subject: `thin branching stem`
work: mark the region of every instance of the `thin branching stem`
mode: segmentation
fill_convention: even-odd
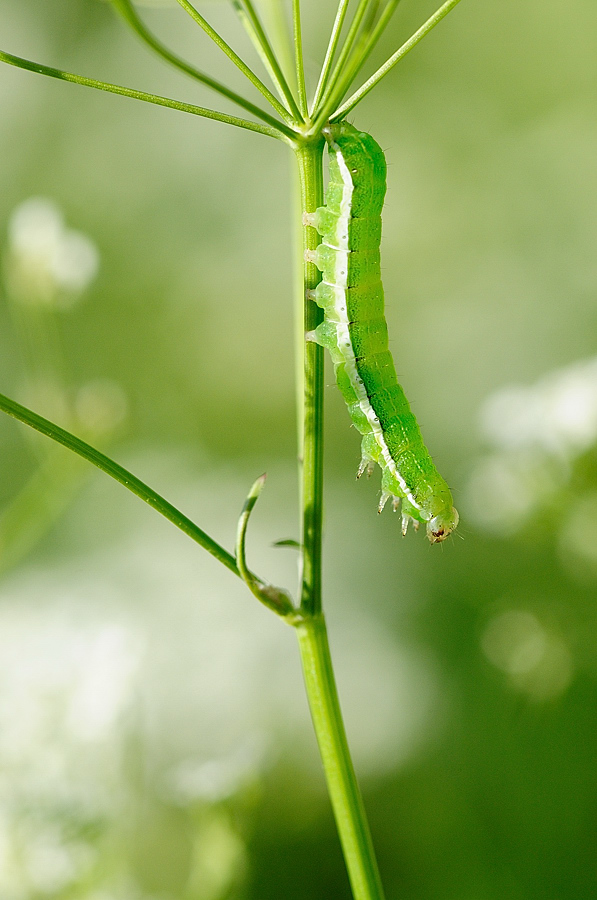
[[[251,0],[233,0],[233,6],[236,13],[269,75],[282,101],[286,103],[289,110],[299,121],[302,117],[296,102],[262,24]]]
[[[277,123],[275,127],[256,123],[217,111],[164,97],[93,79],[67,72],[0,51],[0,61],[21,68],[50,77],[147,102],[243,128],[247,130],[279,139],[292,144],[295,137],[294,132],[282,123]]]
[[[236,560],[239,571],[248,588],[258,600],[270,609],[283,617],[290,616],[295,618],[297,613],[288,594],[283,590],[263,582],[251,572],[247,565],[246,558],[246,535],[250,517],[265,483],[266,475],[264,474],[255,481],[247,497],[238,521],[236,543]]]
[[[404,43],[369,79],[330,116],[330,120],[337,120],[346,116],[381,80],[408,52],[412,49],[458,4],[461,0],[448,0]]]
[[[48,437],[85,459],[110,476],[153,508],[206,550],[238,577],[242,577],[234,557],[186,516],[151,488],[119,464],[79,438],[39,415],[5,396],[0,393],[0,410]]]
[[[340,38],[342,28],[350,0],[340,0],[336,14],[319,79],[311,108],[311,112],[316,111],[327,86],[334,58]]]
[[[127,23],[146,44],[158,55],[181,71],[239,105],[247,111],[273,127],[278,127],[279,123],[274,117],[223,84],[195,67],[174,53],[157,38],[152,33],[138,15],[130,0],[111,0],[116,9]]]
[[[375,46],[387,27],[401,0],[390,0],[382,11],[380,17],[369,35],[368,35],[360,54],[359,64],[359,68],[362,66]]]
[[[368,8],[365,16],[363,20],[362,31],[357,44],[357,48],[369,36],[373,29],[376,18],[381,4],[381,0],[372,0]]]
[[[379,39],[384,32],[401,0],[389,0],[378,19],[377,23],[372,23],[368,26],[364,27],[363,32],[351,59],[349,66],[349,70],[345,84],[345,92],[348,88],[366,61],[373,50]]]
[[[373,27],[373,19],[368,14],[369,23],[364,24],[361,34],[345,66],[345,72],[339,79],[335,91],[330,96],[326,109],[326,113],[335,108],[349,89],[358,73],[371,53],[393,14],[400,0],[391,0],[384,9],[375,27]]]
[[[335,106],[335,100],[338,84],[342,78],[345,68],[362,25],[363,19],[373,0],[360,0],[333,71],[328,81],[328,85],[318,106],[314,111],[315,118],[314,133],[318,132],[324,125],[330,112]]]
[[[285,12],[284,4],[278,0],[260,0],[260,8],[262,17],[273,48],[287,83],[296,87],[293,59],[293,52],[290,27]]]
[[[179,4],[189,15],[193,19],[257,89],[277,112],[287,123],[291,123],[293,119],[289,112],[261,80],[207,21],[188,0],[176,0]]]
[[[363,19],[360,31],[345,65],[345,70],[350,71],[354,66],[356,60],[360,58],[362,51],[373,31],[375,23],[377,19],[381,0],[371,0]]]
[[[300,0],[292,0],[293,18],[293,34],[295,53],[295,62],[299,106],[304,119],[308,114],[308,108],[306,90],[302,38],[301,14],[300,9]]]
[[[287,592],[265,582],[247,568],[245,553],[246,531],[250,515],[265,481],[265,476],[261,476],[252,487],[239,520],[235,558],[191,520],[159,494],[121,465],[71,433],[0,393],[0,410],[65,447],[103,471],[149,505],[193,540],[244,581],[255,596],[263,603],[280,616],[287,617],[290,624],[296,624],[300,619]]]

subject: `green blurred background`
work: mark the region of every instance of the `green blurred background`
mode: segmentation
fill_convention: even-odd
[[[329,370],[326,393],[325,596],[342,700],[389,900],[586,900],[597,895],[596,646],[597,524],[597,6],[589,0],[486,4],[465,1],[355,112],[354,123],[373,133],[387,153],[389,178],[382,253],[390,332],[398,373],[462,515],[459,533],[445,545],[431,548],[420,534],[401,540],[397,518],[375,513],[379,482],[354,483],[360,448]],[[255,602],[224,569],[120,487],[11,421],[0,420],[0,897],[4,900],[348,900],[349,891],[310,726],[293,635]],[[0,309],[0,389],[106,448],[229,547],[246,490],[264,469],[270,477],[249,535],[251,562],[278,583],[295,585],[295,551],[270,546],[280,538],[297,538],[292,312],[293,161],[284,145],[224,126],[2,67],[0,71],[0,242],[3,246]],[[2,49],[65,69],[208,105],[215,99],[152,58],[101,0],[1,0]],[[166,6],[142,11],[163,39],[235,87],[243,83],[180,9]],[[313,83],[334,9],[321,3],[305,7],[306,70]],[[407,0],[373,60],[380,63],[434,8]],[[200,8],[252,60],[229,6],[222,2]]]

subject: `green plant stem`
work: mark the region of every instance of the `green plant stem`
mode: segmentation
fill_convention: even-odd
[[[320,273],[314,263],[303,261],[303,290],[300,299],[304,312],[304,332],[298,337],[302,344],[301,353],[304,363],[303,423],[299,454],[302,458],[302,530],[303,558],[300,609],[306,615],[316,615],[321,609],[322,514],[323,468],[323,408],[324,362],[322,347],[305,339],[305,333],[314,330],[322,319],[322,312],[315,302],[307,298],[307,292],[315,288],[320,280]],[[302,144],[296,151],[300,177],[302,213],[314,212],[323,202],[323,181],[322,160],[324,141],[321,137],[309,143]],[[304,261],[304,251],[315,249],[320,240],[315,227],[304,226],[302,248]]]
[[[287,110],[264,84],[230,46],[188,0],[176,0],[179,4],[237,67],[287,123],[291,123],[293,119]]]
[[[357,48],[357,60],[353,69],[351,67],[352,77],[354,77],[365,62],[374,48],[377,42],[386,29],[396,9],[401,0],[390,0],[384,8],[377,22],[366,35],[362,47]]]
[[[355,50],[357,50],[362,41],[367,39],[367,38],[371,33],[378,15],[381,0],[374,0],[369,6],[365,17],[363,21],[362,31],[358,41]]]
[[[300,614],[294,622],[298,639],[307,695],[341,844],[355,900],[383,900],[383,892],[365,812],[350,756],[338,698],[322,609],[321,583],[322,573],[323,423],[323,351],[319,345],[305,340],[304,332],[313,330],[322,319],[322,311],[306,294],[319,283],[320,275],[316,265],[304,261],[304,251],[315,249],[320,240],[315,228],[304,225],[300,250],[303,257],[303,285],[298,298],[303,309],[304,331],[298,335],[300,357],[304,359],[303,427],[299,446],[302,450],[303,565]],[[323,203],[323,182],[322,159],[324,141],[320,138],[296,148],[300,178],[302,214],[313,212]]]
[[[130,0],[111,0],[114,6],[124,20],[149,47],[166,61],[181,71],[235,103],[258,118],[274,127],[278,127],[279,123],[274,117],[218,81],[190,64],[173,52],[152,34],[138,15]]]
[[[328,85],[317,108],[314,112],[315,122],[312,128],[315,134],[324,126],[330,112],[336,107],[339,84],[342,80],[347,64],[360,31],[363,20],[373,0],[360,0],[333,71],[328,80]]]
[[[300,0],[293,0],[292,4],[293,14],[293,37],[295,52],[295,62],[297,86],[300,110],[303,118],[307,118],[308,110],[304,66],[300,4]]]
[[[144,501],[205,549],[238,577],[242,577],[234,557],[175,507],[130,472],[108,457],[74,435],[0,393],[0,410],[64,446],[102,470]]]
[[[270,36],[272,46],[279,63],[287,84],[296,86],[294,82],[295,77],[290,29],[287,20],[283,3],[278,0],[261,0],[259,5],[266,30]]]
[[[408,52],[412,49],[458,4],[461,0],[448,0],[391,56],[356,92],[330,116],[330,120],[337,120],[346,116],[379,82]]]
[[[331,34],[311,108],[312,113],[318,109],[320,101],[327,86],[334,58],[339,41],[342,28],[348,7],[349,0],[340,0],[337,10]]]
[[[337,692],[324,617],[321,613],[298,624],[296,628],[306,689],[331,801],[353,894],[354,900],[383,900],[384,895],[364,806],[351,760]]]
[[[374,16],[369,24],[364,25],[362,33],[346,65],[346,73],[341,79],[332,104],[332,108],[341,101],[374,48],[378,40],[385,30],[400,1],[401,0],[389,0],[378,20],[377,24],[373,25]]]
[[[131,98],[174,109],[239,127],[291,143],[295,137],[294,132],[282,123],[277,123],[275,128],[191,104],[109,83],[67,72],[19,57],[0,50],[0,61],[27,70],[50,77]]]
[[[305,362],[304,358],[305,332],[305,292],[304,281],[305,277],[304,262],[304,227],[301,222],[302,210],[302,188],[301,179],[296,177],[297,173],[294,158],[292,164],[292,190],[293,198],[292,234],[293,246],[298,251],[293,254],[293,281],[295,353],[294,352],[296,404],[297,438],[297,453],[299,464],[299,489],[302,497],[302,479],[304,404]]]
[[[249,519],[265,480],[265,474],[257,480],[250,491],[239,520],[237,534],[236,558],[227,551],[168,501],[122,466],[76,436],[0,393],[0,410],[72,451],[110,476],[157,511],[206,550],[227,568],[244,581],[255,596],[269,608],[293,625],[298,619],[297,612],[288,593],[261,579],[248,569],[245,556],[246,531]],[[39,488],[38,480],[33,479],[33,490],[25,490],[23,497],[28,504]],[[4,550],[2,539],[2,519],[0,519],[0,551]],[[20,505],[15,510],[19,519]],[[64,497],[59,497],[60,502],[64,502]]]
[[[272,585],[263,583],[249,569],[246,562],[246,534],[250,517],[265,483],[266,475],[262,474],[254,483],[248,495],[238,521],[236,544],[236,561],[242,578],[253,595],[264,605],[284,618],[289,617],[293,622],[296,618],[296,610],[289,595],[283,590]]]
[[[280,97],[286,104],[294,116],[300,121],[301,116],[289,86],[260,20],[251,0],[233,0],[233,6],[241,22],[272,81]]]

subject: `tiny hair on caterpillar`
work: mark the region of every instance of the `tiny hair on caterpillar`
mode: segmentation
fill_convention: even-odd
[[[316,265],[322,274],[321,283],[307,295],[323,309],[324,321],[305,337],[329,349],[335,370],[336,381],[346,403],[353,423],[362,436],[362,458],[357,477],[377,463],[382,470],[380,512],[391,497],[395,510],[401,505],[402,531],[405,535],[410,521],[416,528],[425,523],[427,536],[432,543],[442,542],[455,530],[459,519],[448,485],[438,472],[425,445],[417,422],[397,377],[389,346],[380,268],[381,216],[386,187],[386,163],[384,153],[372,136],[344,122],[328,126],[325,132],[328,152],[329,177],[324,206],[304,215],[304,224],[314,227],[322,238],[316,250],[306,251],[305,258]]]

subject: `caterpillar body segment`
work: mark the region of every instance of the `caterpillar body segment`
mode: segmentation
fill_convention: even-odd
[[[335,368],[336,380],[355,426],[362,436],[362,461],[358,475],[377,463],[383,472],[380,511],[391,497],[395,508],[401,500],[403,534],[411,520],[416,528],[424,522],[429,540],[433,543],[442,541],[457,527],[458,519],[449,487],[437,471],[423,441],[419,427],[397,378],[389,348],[380,270],[381,215],[386,188],[386,164],[383,152],[373,138],[345,123],[330,126],[328,135],[329,179],[325,206],[304,217],[305,224],[315,226],[322,239],[321,245],[306,256],[322,271],[322,282],[308,295],[324,310],[324,321],[307,336],[329,350]]]

